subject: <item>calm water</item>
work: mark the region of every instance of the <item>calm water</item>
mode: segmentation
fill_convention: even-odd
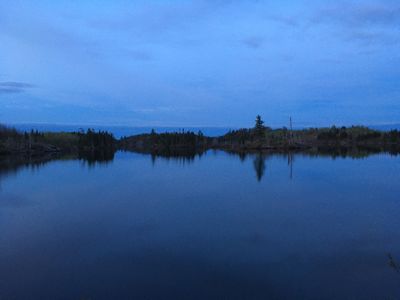
[[[28,166],[0,171],[0,299],[400,299],[400,158],[383,154],[361,159],[320,157],[275,155],[271,156],[251,155],[243,158],[221,152],[209,152],[192,160],[155,158],[148,155],[118,152],[110,163],[88,164],[81,160],[60,160],[33,167]]]

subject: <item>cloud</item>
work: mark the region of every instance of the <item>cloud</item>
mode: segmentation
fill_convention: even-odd
[[[355,102],[365,98],[382,104],[382,111],[388,112],[388,118],[395,119],[395,112],[385,106],[390,100],[382,100],[381,94],[387,93],[386,82],[391,81],[389,86],[398,89],[397,70],[400,62],[396,47],[400,40],[397,15],[400,7],[394,0],[304,1],[299,2],[198,0],[188,1],[117,1],[96,3],[87,1],[65,5],[55,1],[46,1],[34,4],[26,0],[24,5],[13,5],[15,0],[2,0],[0,4],[0,57],[8,59],[0,59],[0,95],[3,100],[1,114],[10,121],[123,123],[137,125],[156,124],[196,124],[222,125],[226,122],[237,125],[244,124],[256,114],[275,110],[283,114],[292,109],[291,102],[306,103],[324,93],[337,95]],[[335,110],[317,107],[316,111],[339,116],[346,107]],[[356,89],[348,88],[361,82],[375,83],[370,89]],[[39,88],[21,83],[1,82],[2,78],[37,83]],[[312,106],[306,111],[302,111],[304,118],[316,118]],[[271,123],[279,123],[282,117],[270,112]],[[220,114],[228,112],[229,118],[221,121]],[[360,110],[368,114],[369,104]],[[324,122],[322,117],[314,122]]]
[[[129,7],[122,12],[117,12],[115,15],[100,17],[89,19],[88,24],[91,27],[102,30],[121,31],[126,31],[137,34],[137,37],[152,34],[158,34],[168,32],[168,31],[192,24],[194,21],[199,20],[212,10],[213,6],[207,5],[200,2],[191,3],[167,4],[154,2],[152,3],[146,3],[134,8]]]
[[[292,27],[296,27],[300,24],[298,19],[293,16],[277,15],[272,15],[266,18],[268,19],[268,20],[283,24],[284,25]]]
[[[139,61],[149,61],[153,60],[153,56],[148,52],[139,50],[133,50],[128,52],[128,56],[134,60]]]
[[[130,111],[137,113],[145,114],[162,113],[184,112],[187,111],[194,111],[198,109],[195,107],[181,107],[163,106],[159,106],[161,107],[145,108],[138,108],[130,109]]]
[[[317,11],[310,19],[311,23],[315,25],[325,25],[330,26],[335,30],[343,37],[345,41],[351,41],[360,43],[364,46],[369,45],[395,45],[399,39],[399,33],[398,28],[400,25],[400,4],[386,3],[373,4],[364,2],[356,4],[349,3],[326,7]]]
[[[17,82],[0,82],[0,94],[4,94],[19,93],[23,92],[30,88],[35,87],[32,85],[27,83]]]
[[[352,41],[357,41],[364,45],[378,44],[389,45],[387,46],[398,44],[400,40],[384,32],[377,32],[359,31],[355,31],[350,33],[349,33],[346,38],[347,40]]]
[[[316,23],[337,23],[348,26],[348,25],[355,26],[374,26],[378,25],[387,26],[391,26],[400,25],[400,5],[386,4],[360,4],[356,5],[346,4],[342,4],[319,10],[315,16],[311,19]]]
[[[260,48],[263,44],[264,42],[264,38],[255,36],[251,37],[249,37],[243,40],[243,44],[250,48],[256,49]]]

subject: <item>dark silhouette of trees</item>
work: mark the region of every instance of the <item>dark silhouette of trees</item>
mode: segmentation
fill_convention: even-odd
[[[40,154],[54,152],[73,153],[84,152],[105,151],[110,152],[107,154],[101,154],[99,155],[109,157],[111,152],[115,152],[116,146],[116,141],[112,134],[104,131],[95,132],[93,129],[88,129],[86,133],[82,132],[60,132],[56,133],[52,132],[40,132],[36,130],[22,133],[12,128],[5,127],[0,125],[0,154],[14,154],[19,153],[34,154]]]
[[[55,152],[71,153],[86,152],[97,152],[102,151],[105,153],[93,156],[108,158],[118,149],[129,150],[150,153],[155,153],[159,155],[192,155],[201,153],[210,148],[236,152],[261,151],[283,151],[314,150],[325,152],[333,152],[337,155],[344,155],[348,153],[373,151],[377,152],[384,151],[394,154],[400,153],[400,133],[397,129],[385,132],[375,130],[362,126],[319,128],[310,128],[290,131],[286,128],[274,129],[266,127],[260,115],[257,115],[254,128],[231,130],[225,135],[218,137],[207,137],[200,131],[196,133],[182,129],[175,132],[158,133],[153,129],[150,133],[126,137],[116,140],[113,135],[105,131],[96,131],[89,128],[85,133],[82,129],[77,132],[39,132],[35,130],[28,132],[19,132],[15,129],[0,125],[0,155],[21,153],[36,154]]]
[[[122,149],[159,154],[160,155],[170,155],[172,156],[181,154],[184,155],[191,155],[202,152],[207,146],[211,144],[211,138],[205,137],[201,131],[197,134],[191,131],[182,130],[178,132],[169,132],[157,134],[158,133],[153,132],[149,134],[143,134],[120,139],[119,145]]]
[[[258,115],[256,117],[254,129],[255,133],[257,137],[262,137],[264,136],[266,127],[264,126],[264,122],[261,117],[262,116]]]
[[[115,139],[113,135],[105,131],[100,131],[96,132],[92,129],[88,129],[86,133],[73,133],[78,136],[78,146],[80,151],[88,151],[109,150],[113,150],[115,147]]]

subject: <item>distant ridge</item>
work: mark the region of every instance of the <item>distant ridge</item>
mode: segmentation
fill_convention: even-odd
[[[80,124],[72,125],[50,124],[11,124],[10,126],[20,131],[26,131],[37,130],[41,132],[76,132],[80,130],[84,130],[85,131],[90,128],[96,130],[107,131],[113,134],[116,138],[120,138],[124,136],[128,136],[147,133],[150,133],[153,128],[157,133],[171,132],[182,131],[183,128],[186,131],[192,131],[196,133],[200,130],[205,135],[212,137],[221,136],[227,133],[231,129],[235,129],[237,128],[217,127],[153,127],[147,126],[143,127],[127,126],[113,126],[91,125],[78,125]]]
[[[388,124],[378,125],[374,125],[368,126],[371,128],[377,130],[384,131],[397,130],[395,129],[400,130],[400,123],[396,123],[398,124]]]
[[[75,132],[81,129],[85,131],[90,128],[93,129],[111,132],[117,138],[134,135],[148,133],[153,129],[158,133],[181,131],[183,129],[186,131],[192,131],[196,133],[200,130],[204,135],[212,137],[221,136],[225,134],[230,130],[238,129],[234,127],[229,128],[227,127],[176,127],[168,126],[164,127],[158,126],[153,127],[147,126],[142,127],[136,126],[121,126],[89,125],[78,125],[80,124],[73,125],[51,124],[42,124],[38,123],[34,124],[24,123],[26,124],[11,124],[9,125],[21,131],[26,131],[37,130],[43,132]],[[369,128],[382,131],[388,131],[396,129],[400,131],[400,122],[395,124],[370,125]],[[307,128],[307,126],[298,126],[294,129],[302,129]],[[278,128],[280,126],[274,126],[274,128]]]

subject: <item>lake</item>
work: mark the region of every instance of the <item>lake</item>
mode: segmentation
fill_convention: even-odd
[[[255,154],[240,156],[219,151],[208,151],[202,155],[189,158],[166,158],[137,153],[117,152],[112,160],[100,162],[71,159],[52,160],[41,163],[2,166],[0,170],[0,299],[399,299],[400,292],[400,156],[377,154],[362,158],[273,154]]]

